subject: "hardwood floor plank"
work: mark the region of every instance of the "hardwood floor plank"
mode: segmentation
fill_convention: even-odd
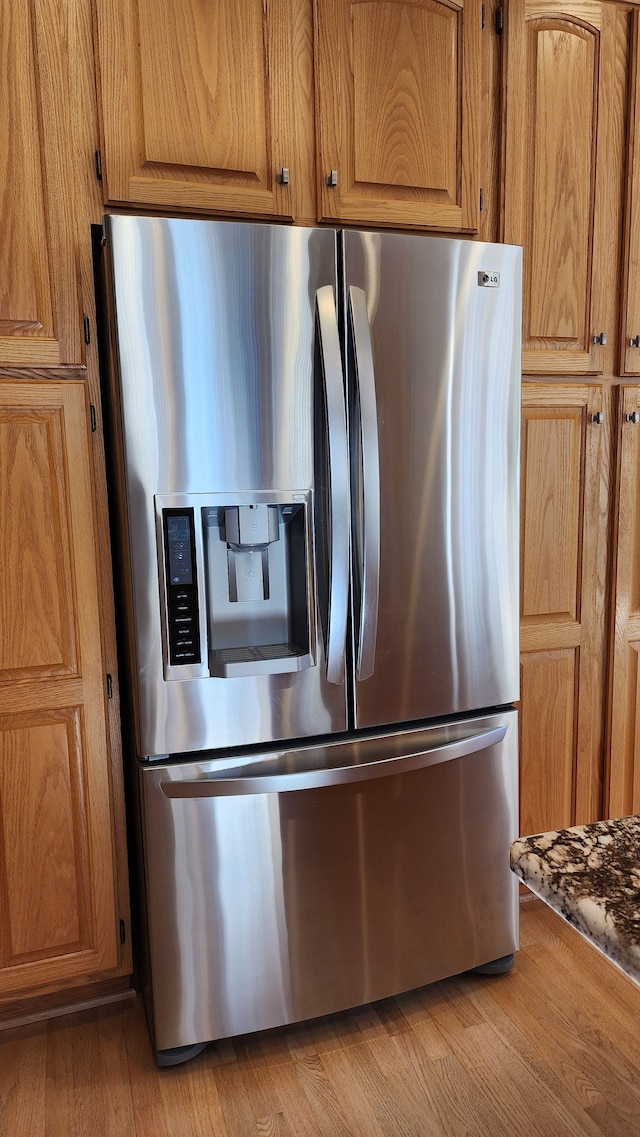
[[[129,1071],[125,1022],[122,1014],[115,1012],[96,1015],[96,1022],[100,1050],[101,1078],[105,1097],[108,1103],[108,1115],[110,1128],[104,1130],[105,1136],[121,1137],[123,1133],[135,1132],[134,1112]]]
[[[411,1032],[390,1038],[378,1039],[355,1052],[338,1052],[324,1056],[323,1061],[334,1083],[342,1095],[351,1099],[353,1094],[352,1083],[358,1082],[361,1101],[356,1099],[359,1114],[366,1109],[373,1115],[375,1127],[364,1112],[363,1137],[370,1133],[389,1135],[427,1134],[431,1137],[482,1137],[479,1130],[461,1119],[467,1111],[456,1108],[459,1101],[466,1100],[474,1090],[457,1060],[450,1057],[431,1062]],[[359,1066],[354,1078],[354,1065],[357,1060]]]
[[[200,1137],[211,1134],[215,1137],[227,1137],[231,1131],[228,1127],[218,1085],[218,1072],[222,1067],[212,1068],[207,1061],[207,1054],[202,1054],[190,1064],[167,1069],[160,1076],[160,1093],[165,1125],[170,1137]],[[251,1125],[255,1120],[250,1116]],[[253,1128],[246,1132],[254,1132]]]
[[[224,1135],[230,1137],[249,1137],[257,1132],[257,1121],[244,1082],[241,1069],[238,1063],[216,1067],[214,1077],[225,1126]]]
[[[0,1134],[12,1135],[27,1134],[31,1137],[45,1137],[45,1102],[47,1033],[46,1024],[39,1023],[31,1026],[19,1028],[0,1035]]]
[[[312,1055],[296,1060],[295,1067],[296,1075],[312,1108],[317,1128],[317,1133],[323,1137],[335,1137],[336,1133],[347,1137],[356,1137],[356,1133],[346,1115],[351,1113],[348,1100],[344,1102],[339,1101],[334,1088],[323,1066],[322,1058],[318,1055]]]
[[[410,1029],[418,1040],[427,1057],[432,1061],[449,1057],[453,1055],[452,1048],[443,1035],[430,1013],[429,1007],[425,1005],[414,992],[397,997],[397,1002]]]
[[[640,1118],[640,1089],[629,1076],[632,1069],[624,1062],[622,1053],[611,1048],[599,1049],[585,1041],[585,1027],[599,1017],[608,1036],[612,1031],[632,1053],[637,1050],[637,1030],[627,1031],[620,1023],[617,1013],[612,1013],[605,1001],[592,987],[583,991],[584,1002],[591,996],[592,1001],[587,1015],[579,991],[572,990],[570,997],[561,976],[549,975],[547,987],[539,992],[532,982],[529,987],[529,1006],[537,1002],[544,1024],[549,1022],[553,1013],[553,1030],[539,1032],[542,1042],[542,1033],[546,1034],[548,1046],[556,1045],[557,1064],[565,1076],[569,1068],[569,1056],[573,1057],[573,1071],[574,1085],[567,1087],[575,1099],[581,1078],[581,1092],[589,1085],[594,1099],[585,1101],[585,1108],[594,1117],[601,1115],[600,1106],[613,1105],[621,1116],[627,1116],[627,1133],[632,1134]],[[521,1033],[527,1026],[525,1017],[518,1012],[517,1022]],[[526,993],[526,975],[520,990]]]
[[[337,1098],[348,1107],[348,1118],[355,1137],[384,1137],[387,1131],[386,1126],[387,1114],[391,1108],[388,1104],[388,1086],[373,1056],[370,1042],[364,1042],[349,1048],[327,1052],[322,1057],[323,1066],[330,1080]],[[400,1120],[399,1134],[403,1125]]]
[[[552,923],[544,912],[536,909],[532,914],[538,925],[540,950],[536,953],[535,966],[542,966],[557,982],[571,985],[576,995],[576,1006],[592,1008],[597,1004],[611,1023],[617,1022],[622,1029],[636,1033],[640,1006],[640,987],[625,975],[600,952],[564,921],[558,918]]]
[[[130,1087],[134,1112],[134,1128],[131,1137],[175,1137],[167,1131],[164,1118],[164,1111],[161,1095],[161,1075],[156,1066],[147,1028],[142,1000],[138,1000],[131,1007],[126,1009],[123,1013]]]
[[[622,1112],[612,1102],[602,1102],[597,1105],[590,1107],[586,1111],[595,1122],[602,1137],[631,1137],[638,1132],[638,1114],[633,1118]]]
[[[51,1020],[48,1025],[46,1075],[46,1137],[67,1137],[71,1133],[76,1137],[93,1137],[97,1134],[113,1137],[121,1133],[112,1097],[105,1092],[96,1015],[94,1011]]]
[[[586,1066],[589,1056],[589,1047],[584,1044],[579,1033],[559,1013],[557,1004],[553,1006],[551,1013],[543,993],[535,986],[527,986],[525,975],[519,975],[515,982],[505,976],[499,991],[489,983],[475,985],[469,989],[469,997],[473,999],[507,1044],[516,1050],[554,1096],[565,1102],[565,1108],[580,1111],[605,1100],[595,1080],[587,1074]]]
[[[511,1137],[517,1133],[519,1137],[586,1137],[585,1127],[566,1111],[538,1075],[536,1070],[529,1067],[519,1053],[510,1046],[492,1025],[484,1023],[462,1027],[452,1014],[438,1009],[439,1022],[450,1038],[456,1054],[467,1070],[481,1085],[498,1117],[498,1124],[491,1129],[492,1137]]]
[[[253,1061],[242,1065],[243,1082],[256,1119],[258,1134],[275,1132],[280,1137],[317,1137],[321,1132],[316,1121],[314,1111],[297,1076],[295,1062],[290,1061],[285,1064],[268,1064],[262,1067]]]
[[[357,1045],[363,1040],[358,1017],[362,1009],[346,1013],[331,1015],[311,1022],[295,1024],[286,1030],[291,1058],[302,1059],[347,1046]],[[372,1004],[369,1014],[377,1021],[377,1015]]]

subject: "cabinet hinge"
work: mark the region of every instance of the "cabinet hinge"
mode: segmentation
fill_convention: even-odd
[[[95,169],[96,177],[99,182],[102,182],[102,157],[100,149],[96,149],[94,157],[95,157]]]
[[[106,679],[107,685],[107,691],[108,699],[112,700],[113,696],[113,682],[111,674],[107,673]]]
[[[479,206],[480,212],[482,212],[484,208],[484,192],[483,188],[480,188],[479,199]]]
[[[86,345],[89,345],[91,341],[91,330],[90,321],[89,317],[85,314],[83,318],[84,340]]]
[[[119,921],[119,929],[120,942],[123,946],[126,941],[126,929],[125,922],[122,918]]]
[[[503,32],[504,24],[504,10],[503,6],[499,6],[496,10],[495,17],[495,29],[497,34],[501,34]]]
[[[95,433],[97,429],[97,419],[95,406],[92,404],[90,404],[90,412],[91,432]]]

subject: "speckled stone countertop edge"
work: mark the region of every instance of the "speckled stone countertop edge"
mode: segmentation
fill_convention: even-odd
[[[520,838],[511,845],[510,860],[512,870],[527,886],[634,981],[640,985],[640,814]]]

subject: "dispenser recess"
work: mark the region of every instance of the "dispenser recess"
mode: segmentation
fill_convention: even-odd
[[[227,503],[203,507],[202,512],[207,605],[208,657],[210,675],[222,677],[298,671],[313,664],[310,640],[307,521],[307,501],[255,501],[247,504]]]
[[[300,671],[315,665],[315,618],[310,493],[264,491],[251,493],[187,494],[159,495],[155,497],[156,508],[165,682],[211,677],[228,678]]]

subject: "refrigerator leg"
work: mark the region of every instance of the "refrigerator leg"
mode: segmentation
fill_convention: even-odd
[[[195,1057],[205,1049],[208,1044],[207,1042],[200,1043],[154,1051],[158,1067],[166,1067],[178,1065],[188,1061]]]
[[[515,964],[515,954],[514,952],[494,960],[470,969],[469,974],[492,975],[500,975],[512,970]]]

